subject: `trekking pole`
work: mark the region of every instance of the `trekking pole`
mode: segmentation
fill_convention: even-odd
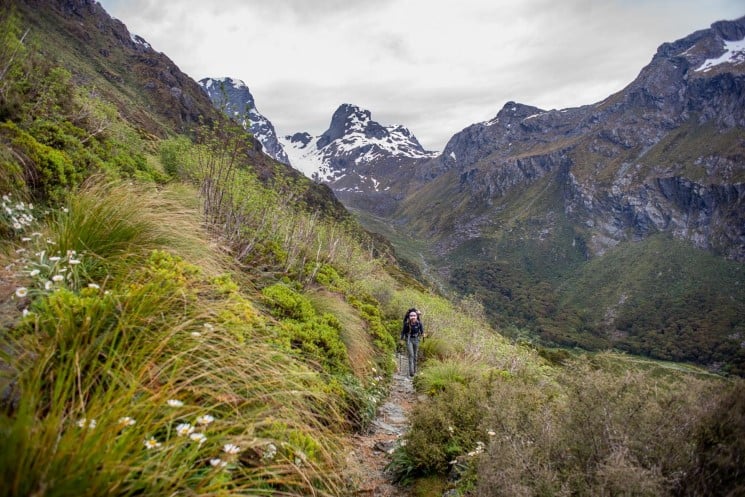
[[[398,356],[398,360],[399,364],[398,371],[399,374],[403,374],[402,370],[403,368],[402,361],[403,357],[403,353],[399,346]]]

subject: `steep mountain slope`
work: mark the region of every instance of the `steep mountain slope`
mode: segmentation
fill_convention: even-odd
[[[627,88],[599,103],[574,109],[548,111],[509,102],[493,120],[467,128],[449,141],[440,159],[447,168],[457,171],[462,194],[492,202],[513,188],[528,186],[547,174],[558,173],[565,188],[562,208],[576,224],[588,227],[587,247],[596,256],[623,240],[640,239],[657,232],[670,232],[677,238],[688,240],[695,245],[743,262],[745,258],[744,158],[745,118],[745,49],[742,40],[745,36],[745,20],[721,22],[678,41],[661,46],[652,61]]]
[[[208,125],[224,118],[198,83],[185,74],[164,54],[155,50],[142,37],[131,33],[123,23],[113,18],[94,0],[13,0],[7,7],[18,12],[22,20],[22,30],[29,30],[29,39],[37,40],[45,54],[72,73],[73,82],[88,90],[93,96],[114,105],[122,118],[133,125],[142,136],[155,139],[178,134],[193,135],[201,121]],[[333,195],[329,188],[309,181],[291,167],[278,163],[259,151],[263,147],[255,138],[249,138],[251,166],[261,180],[267,184],[288,185],[296,191],[292,194],[310,209],[316,210],[336,219],[350,219],[349,214]]]
[[[561,110],[545,110],[509,101],[492,120],[470,126],[451,138],[439,158],[423,160],[409,168],[406,180],[415,186],[397,202],[396,211],[383,220],[389,227],[400,227],[431,243],[428,263],[457,290],[481,299],[494,322],[530,330],[550,342],[598,348],[615,346],[660,357],[671,357],[661,350],[661,332],[675,335],[681,344],[672,357],[701,360],[716,368],[724,362],[745,364],[741,340],[745,333],[743,261],[745,254],[745,20],[723,21],[675,42],[663,44],[640,76],[623,90],[596,104]],[[659,267],[683,267],[698,260],[698,249],[717,255],[705,263],[704,274],[733,274],[715,286],[672,284],[692,275],[678,270],[666,286],[643,278],[644,284],[627,287],[629,281],[609,274],[605,279],[593,278],[588,260],[599,258],[601,265],[622,267],[629,274],[637,274],[636,266],[656,272]],[[640,302],[658,302],[644,309],[653,315],[630,331],[628,321],[638,312]],[[564,283],[569,280],[608,296],[607,300],[587,297],[593,293]],[[635,244],[646,243],[654,237],[656,250],[636,250]],[[696,354],[697,342],[707,342],[708,352]],[[659,292],[668,293],[661,301],[655,297]],[[639,260],[627,257],[634,252]],[[375,172],[382,183],[385,177]]]
[[[258,111],[254,98],[248,87],[242,80],[227,77],[218,79],[204,78],[198,82],[207,93],[214,105],[232,118],[239,121],[245,128],[249,130],[262,146],[264,152],[274,159],[285,164],[289,164],[289,160],[282,146],[278,141],[276,132],[272,123]]]
[[[9,1],[23,16],[25,29],[46,47],[48,52],[72,72],[78,83],[94,87],[109,101],[115,104],[122,115],[141,126],[146,133],[162,136],[173,131],[183,132],[198,122],[199,115],[208,120],[214,119],[218,114],[197,83],[186,75],[164,54],[155,50],[142,37],[129,32],[124,23],[110,17],[98,3],[92,0],[53,1],[39,0]]]
[[[0,495],[121,496],[226,495],[343,496],[391,492],[402,495],[531,494],[697,496],[742,494],[745,381],[726,381],[695,368],[606,354],[573,354],[512,345],[486,324],[478,305],[455,305],[421,286],[374,254],[371,241],[348,217],[341,223],[308,209],[301,192],[327,192],[260,153],[246,149],[248,132],[218,115],[215,126],[198,126],[194,133],[159,139],[117,113],[94,86],[76,85],[52,57],[58,54],[73,68],[85,63],[67,48],[20,41],[27,20],[13,15],[0,21],[0,268]],[[429,337],[422,343],[423,365],[405,391],[421,393],[409,413],[385,401],[395,367],[394,355],[402,311],[413,303],[424,311]],[[370,463],[370,426],[387,432],[376,449],[387,451],[385,476],[408,483],[391,487],[381,480],[384,461]],[[331,200],[315,207],[337,207]],[[62,2],[42,6],[54,11]],[[142,84],[128,88],[136,96]]]

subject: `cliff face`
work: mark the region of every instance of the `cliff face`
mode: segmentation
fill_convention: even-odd
[[[240,80],[227,77],[218,79],[204,78],[199,83],[208,95],[215,106],[232,119],[237,121],[255,137],[264,152],[274,159],[285,164],[289,164],[289,160],[282,146],[279,142],[276,131],[272,123],[258,111],[254,98],[246,84]]]
[[[624,240],[637,240],[658,232],[667,232],[694,245],[739,261],[745,261],[745,54],[745,18],[734,21],[722,21],[675,42],[663,44],[651,62],[627,88],[597,104],[570,109],[546,111],[510,101],[493,119],[467,128],[451,139],[437,161],[442,169],[457,171],[460,195],[479,199],[486,206],[501,203],[506,194],[529,186],[549,174],[562,184],[564,213],[586,231],[589,251],[597,256]],[[468,212],[457,224],[470,222]]]

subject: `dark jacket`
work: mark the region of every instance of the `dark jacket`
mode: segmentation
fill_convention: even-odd
[[[400,338],[403,340],[407,340],[410,338],[421,338],[424,333],[423,325],[421,321],[417,320],[412,326],[408,319],[403,323],[403,327]]]

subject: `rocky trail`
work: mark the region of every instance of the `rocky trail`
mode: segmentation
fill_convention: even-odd
[[[356,435],[353,440],[355,448],[350,455],[350,466],[355,468],[357,474],[354,477],[359,490],[357,495],[368,497],[409,497],[406,489],[392,483],[385,469],[390,460],[390,455],[397,445],[399,439],[408,428],[408,417],[416,399],[415,391],[411,380],[406,373],[406,357],[396,356],[398,370],[394,373],[388,399],[379,409],[376,417],[367,433]]]

